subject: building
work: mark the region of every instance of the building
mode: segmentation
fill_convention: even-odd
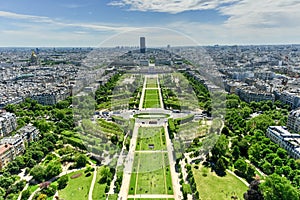
[[[28,142],[35,141],[39,139],[40,133],[38,129],[31,124],[28,124],[17,131],[19,135],[20,134],[21,135],[23,140]]]
[[[15,159],[15,157],[23,154],[25,150],[25,142],[35,141],[39,139],[39,135],[40,133],[38,129],[30,124],[29,124],[16,131],[19,132],[15,135],[10,137],[5,137],[0,140],[0,170],[7,165],[7,164]]]
[[[240,98],[240,99],[249,103],[253,101],[255,102],[266,101],[270,100],[270,101],[274,102],[275,100],[275,95],[269,92],[267,92],[259,90],[253,86],[254,87],[240,87],[236,88],[235,92]]]
[[[299,133],[300,131],[300,109],[296,109],[298,110],[292,110],[289,115],[288,117],[287,124],[288,129],[293,130],[291,131]]]
[[[60,101],[65,99],[71,95],[71,93],[69,89],[63,88],[64,89],[59,89],[55,91],[43,92],[44,93],[35,94],[31,96],[31,99],[36,100],[39,104],[46,105],[53,105],[59,102]]]
[[[0,113],[0,137],[6,136],[7,135],[13,131],[16,130],[17,124],[16,117],[14,113],[4,112],[2,113]]]
[[[0,144],[3,145],[7,145],[7,144],[12,146],[14,151],[14,153],[13,151],[14,157],[19,155],[23,154],[24,150],[25,152],[25,147],[22,136],[18,134],[15,135],[11,137],[6,137],[2,139],[1,138]]]
[[[274,142],[278,144],[278,145],[286,150],[290,156],[296,159],[299,159],[300,157],[300,135],[298,134],[290,133],[285,126],[271,126],[269,127],[268,127],[266,135]]]
[[[140,37],[140,53],[145,53],[146,51],[146,46],[145,37]]]
[[[276,90],[274,95],[279,96],[279,101],[283,103],[284,104],[289,105],[292,109],[296,109],[296,108],[300,107],[300,93],[296,92],[288,91],[284,91],[280,93],[279,94]]]
[[[7,164],[13,160],[14,158],[13,146],[8,144],[3,144],[1,145],[0,146],[0,170],[4,168]]]

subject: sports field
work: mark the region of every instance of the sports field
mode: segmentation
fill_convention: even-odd
[[[145,92],[145,96],[143,104],[144,109],[145,108],[160,108],[159,92],[158,89],[146,89]]]

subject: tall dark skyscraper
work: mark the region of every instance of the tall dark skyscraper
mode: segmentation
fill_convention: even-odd
[[[145,53],[146,49],[145,37],[140,37],[140,53]]]

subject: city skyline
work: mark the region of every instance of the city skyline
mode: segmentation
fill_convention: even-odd
[[[139,46],[138,35],[145,35],[148,41],[148,47],[169,45],[173,46],[194,45],[213,45],[218,44],[222,45],[275,44],[293,44],[300,43],[298,35],[300,28],[299,22],[300,16],[299,11],[300,3],[296,1],[288,1],[281,0],[274,2],[267,0],[256,2],[248,0],[222,0],[206,1],[202,0],[180,1],[147,1],[136,0],[98,1],[94,0],[86,2],[81,0],[69,1],[50,1],[36,2],[32,0],[27,0],[20,2],[15,0],[9,1],[1,0],[0,17],[2,29],[1,31],[0,47],[26,47],[37,46],[42,47],[79,46],[104,47],[116,46],[117,41],[120,45]]]

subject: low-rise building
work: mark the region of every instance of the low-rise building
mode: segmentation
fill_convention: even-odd
[[[1,144],[0,147],[0,169],[2,169],[10,162],[14,159],[14,155],[13,146],[9,144]]]
[[[4,137],[4,138],[0,140],[0,144],[4,145],[7,144],[11,145],[13,147],[14,151],[14,156],[17,156],[23,154],[24,150],[25,152],[25,147],[22,136],[18,134],[15,135],[10,137]]]
[[[287,125],[288,129],[292,130],[293,131],[298,133],[299,131],[300,133],[300,109],[296,109],[298,110],[292,110],[289,114],[287,122]]]
[[[33,141],[37,141],[39,139],[40,133],[38,129],[34,126],[32,124],[28,124],[17,131],[19,135],[20,134],[21,135],[23,140],[29,142]]]
[[[286,127],[282,126],[271,126],[269,127],[268,127],[266,135],[274,142],[278,144],[278,145],[286,150],[290,156],[296,159],[299,159],[300,157],[300,136],[299,134],[291,133],[288,131]]]
[[[1,112],[3,113],[0,113],[0,137],[6,136],[7,135],[13,131],[16,130],[17,124],[16,117],[14,113],[5,112]]]

